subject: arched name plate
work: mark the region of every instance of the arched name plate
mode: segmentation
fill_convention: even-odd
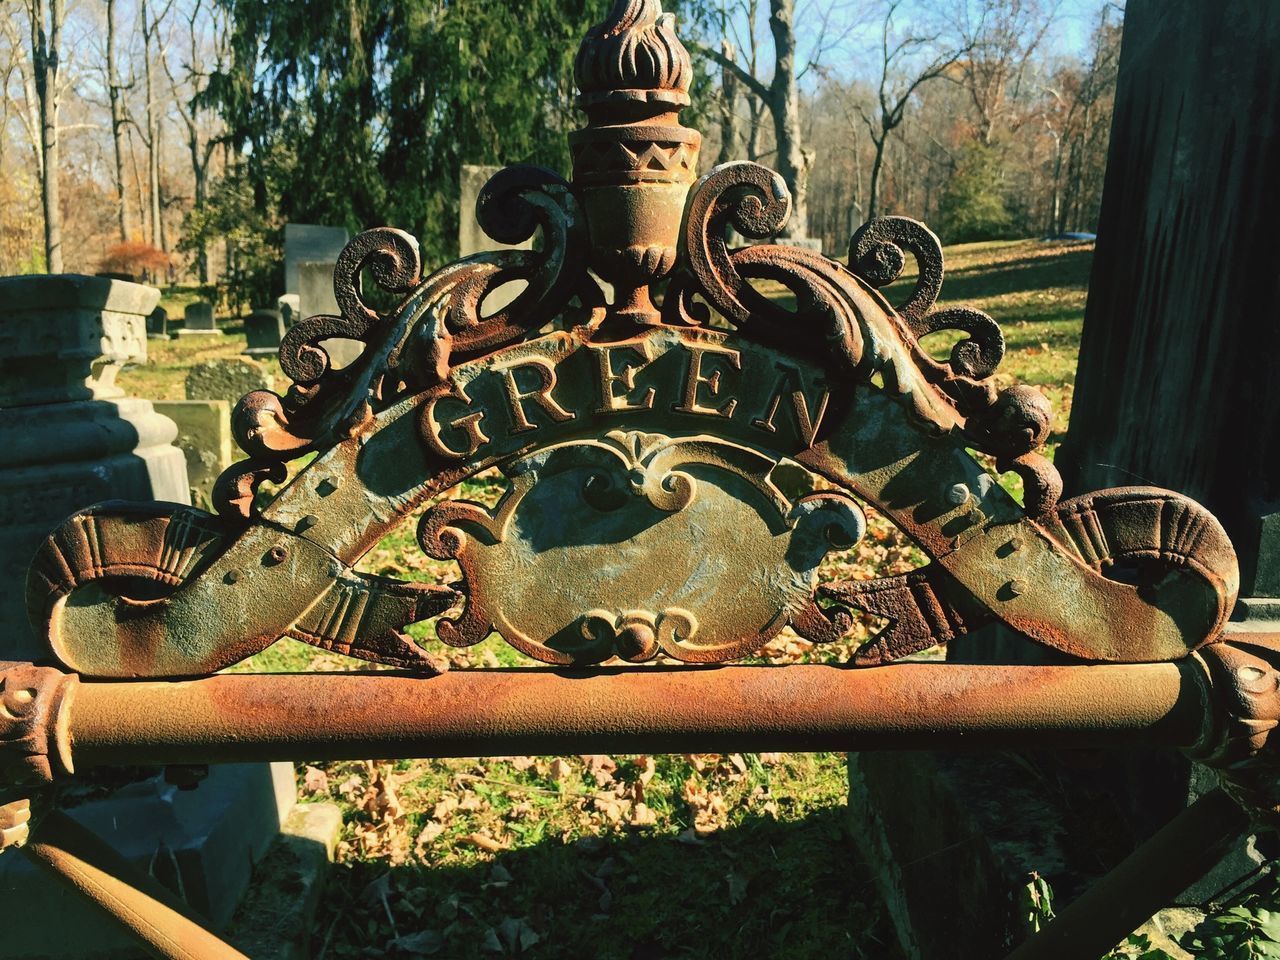
[[[334,271],[340,315],[305,319],[281,343],[281,366],[294,384],[284,395],[256,391],[236,406],[233,428],[248,457],[220,480],[216,515],[178,506],[104,504],[70,518],[39,551],[28,584],[29,610],[54,659],[86,676],[195,676],[223,668],[287,635],[356,656],[429,672],[433,662],[404,629],[432,618],[447,643],[473,644],[495,630],[525,654],[556,665],[589,665],[612,657],[717,662],[752,654],[786,625],[819,643],[845,634],[856,608],[884,617],[889,625],[858,652],[856,664],[884,663],[998,620],[1063,653],[1095,661],[1175,660],[1218,635],[1239,587],[1234,553],[1220,526],[1203,508],[1176,493],[1148,488],[1108,490],[1061,502],[1058,474],[1039,451],[1051,428],[1048,404],[1035,389],[993,383],[1005,346],[997,324],[974,309],[933,309],[942,284],[941,245],[923,225],[900,217],[869,221],[852,238],[846,264],[769,240],[785,229],[791,202],[782,178],[758,164],[725,164],[695,182],[699,136],[678,123],[691,78],[687,56],[654,0],[619,0],[610,18],[585,39],[576,68],[588,127],[573,136],[574,181],[530,166],[504,169],[482,191],[475,214],[493,239],[510,244],[541,234],[537,248],[469,256],[424,277],[414,238],[393,229],[370,230],[351,241]],[[873,504],[918,544],[932,562],[904,576],[817,584],[823,557],[854,544],[865,529],[859,503]],[[384,534],[423,508],[418,534],[425,553],[459,562],[463,581],[453,585],[407,583],[358,573],[354,565]],[[495,506],[448,498],[463,480],[497,466],[509,487]],[[1024,479],[1025,499],[1018,505],[968,452],[977,449]],[[363,341],[363,354],[341,370],[331,369],[323,342],[338,337]],[[896,305],[881,294],[912,259],[917,279]],[[499,312],[486,309],[487,294],[515,279],[527,287]],[[921,338],[949,330],[958,341],[943,362],[921,347]],[[814,492],[801,494],[779,480],[779,464],[809,471]],[[362,290],[369,279],[400,300],[392,311],[374,310]],[[287,488],[259,509],[258,484],[285,481],[290,461],[299,464]],[[730,228],[754,244],[730,248]]]

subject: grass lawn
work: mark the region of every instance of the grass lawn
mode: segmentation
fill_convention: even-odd
[[[843,754],[723,756],[592,756],[299,764],[299,786],[304,799],[339,802],[346,818],[339,858],[311,947],[314,957],[484,957],[524,955],[549,958],[766,957],[896,957],[886,915],[850,840]],[[1009,349],[998,379],[1037,385],[1051,399],[1064,430],[1070,405],[1092,247],[1022,241],[950,247],[941,306],[965,304],[990,312],[1003,326]],[[196,361],[239,353],[244,337],[230,326],[222,340],[152,342],[150,363],[122,373],[120,383],[135,395],[181,399],[184,370]],[[906,571],[925,560],[888,522],[869,513],[870,533],[856,548],[829,561],[822,576],[881,575]],[[438,563],[420,553],[408,522],[365,557],[362,570],[419,580],[456,580],[457,566]],[[237,670],[364,669],[370,666],[284,640]],[[876,628],[868,621],[846,641],[819,650],[787,631],[769,644],[761,659],[778,662],[843,659]],[[410,631],[457,667],[529,664],[496,637],[466,651],[443,647],[426,624]],[[466,496],[493,502],[503,489],[493,477],[467,484]]]

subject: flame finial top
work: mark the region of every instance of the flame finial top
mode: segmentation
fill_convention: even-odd
[[[688,92],[692,78],[692,68],[689,54],[676,35],[673,14],[663,14],[659,0],[616,0],[608,17],[590,30],[582,42],[575,63],[575,77],[582,95],[580,103],[590,116],[593,106],[603,102],[634,101],[657,105],[666,111],[689,104]]]

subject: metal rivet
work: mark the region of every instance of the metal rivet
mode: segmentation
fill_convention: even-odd
[[[241,578],[241,571],[233,569],[228,571],[224,576],[224,582],[230,585],[238,582]]]
[[[300,532],[311,528],[317,525],[320,521],[318,516],[314,515],[306,515],[298,523],[297,528]]]
[[[1016,597],[1023,595],[1026,592],[1028,585],[1027,581],[1023,579],[1013,579],[1006,584],[1006,590],[1011,596]]]
[[[324,477],[317,485],[317,491],[323,496],[327,496],[338,490],[341,485],[341,477]]]
[[[970,490],[965,484],[957,484],[949,488],[946,495],[948,502],[955,506],[961,506],[968,502],[970,498]]]
[[[288,550],[282,545],[275,545],[268,552],[268,559],[273,563],[279,563],[284,561],[288,554]]]

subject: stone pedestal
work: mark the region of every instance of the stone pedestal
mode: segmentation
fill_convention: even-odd
[[[0,581],[8,586],[0,595],[0,659],[38,659],[44,653],[27,621],[23,593],[27,566],[39,542],[60,522],[76,510],[107,499],[189,501],[185,459],[172,442],[178,433],[173,421],[156,413],[149,401],[125,397],[113,381],[121,364],[146,360],[146,320],[159,300],[159,290],[122,281],[76,275],[0,278],[0,450]]]
[[[179,335],[221,335],[222,331],[217,328],[215,321],[212,304],[202,301],[196,301],[186,307],[184,313],[184,327],[178,331]]]
[[[276,355],[285,332],[285,325],[280,311],[269,309],[258,309],[245,319],[245,329],[247,342],[246,355],[257,357],[270,357]]]

